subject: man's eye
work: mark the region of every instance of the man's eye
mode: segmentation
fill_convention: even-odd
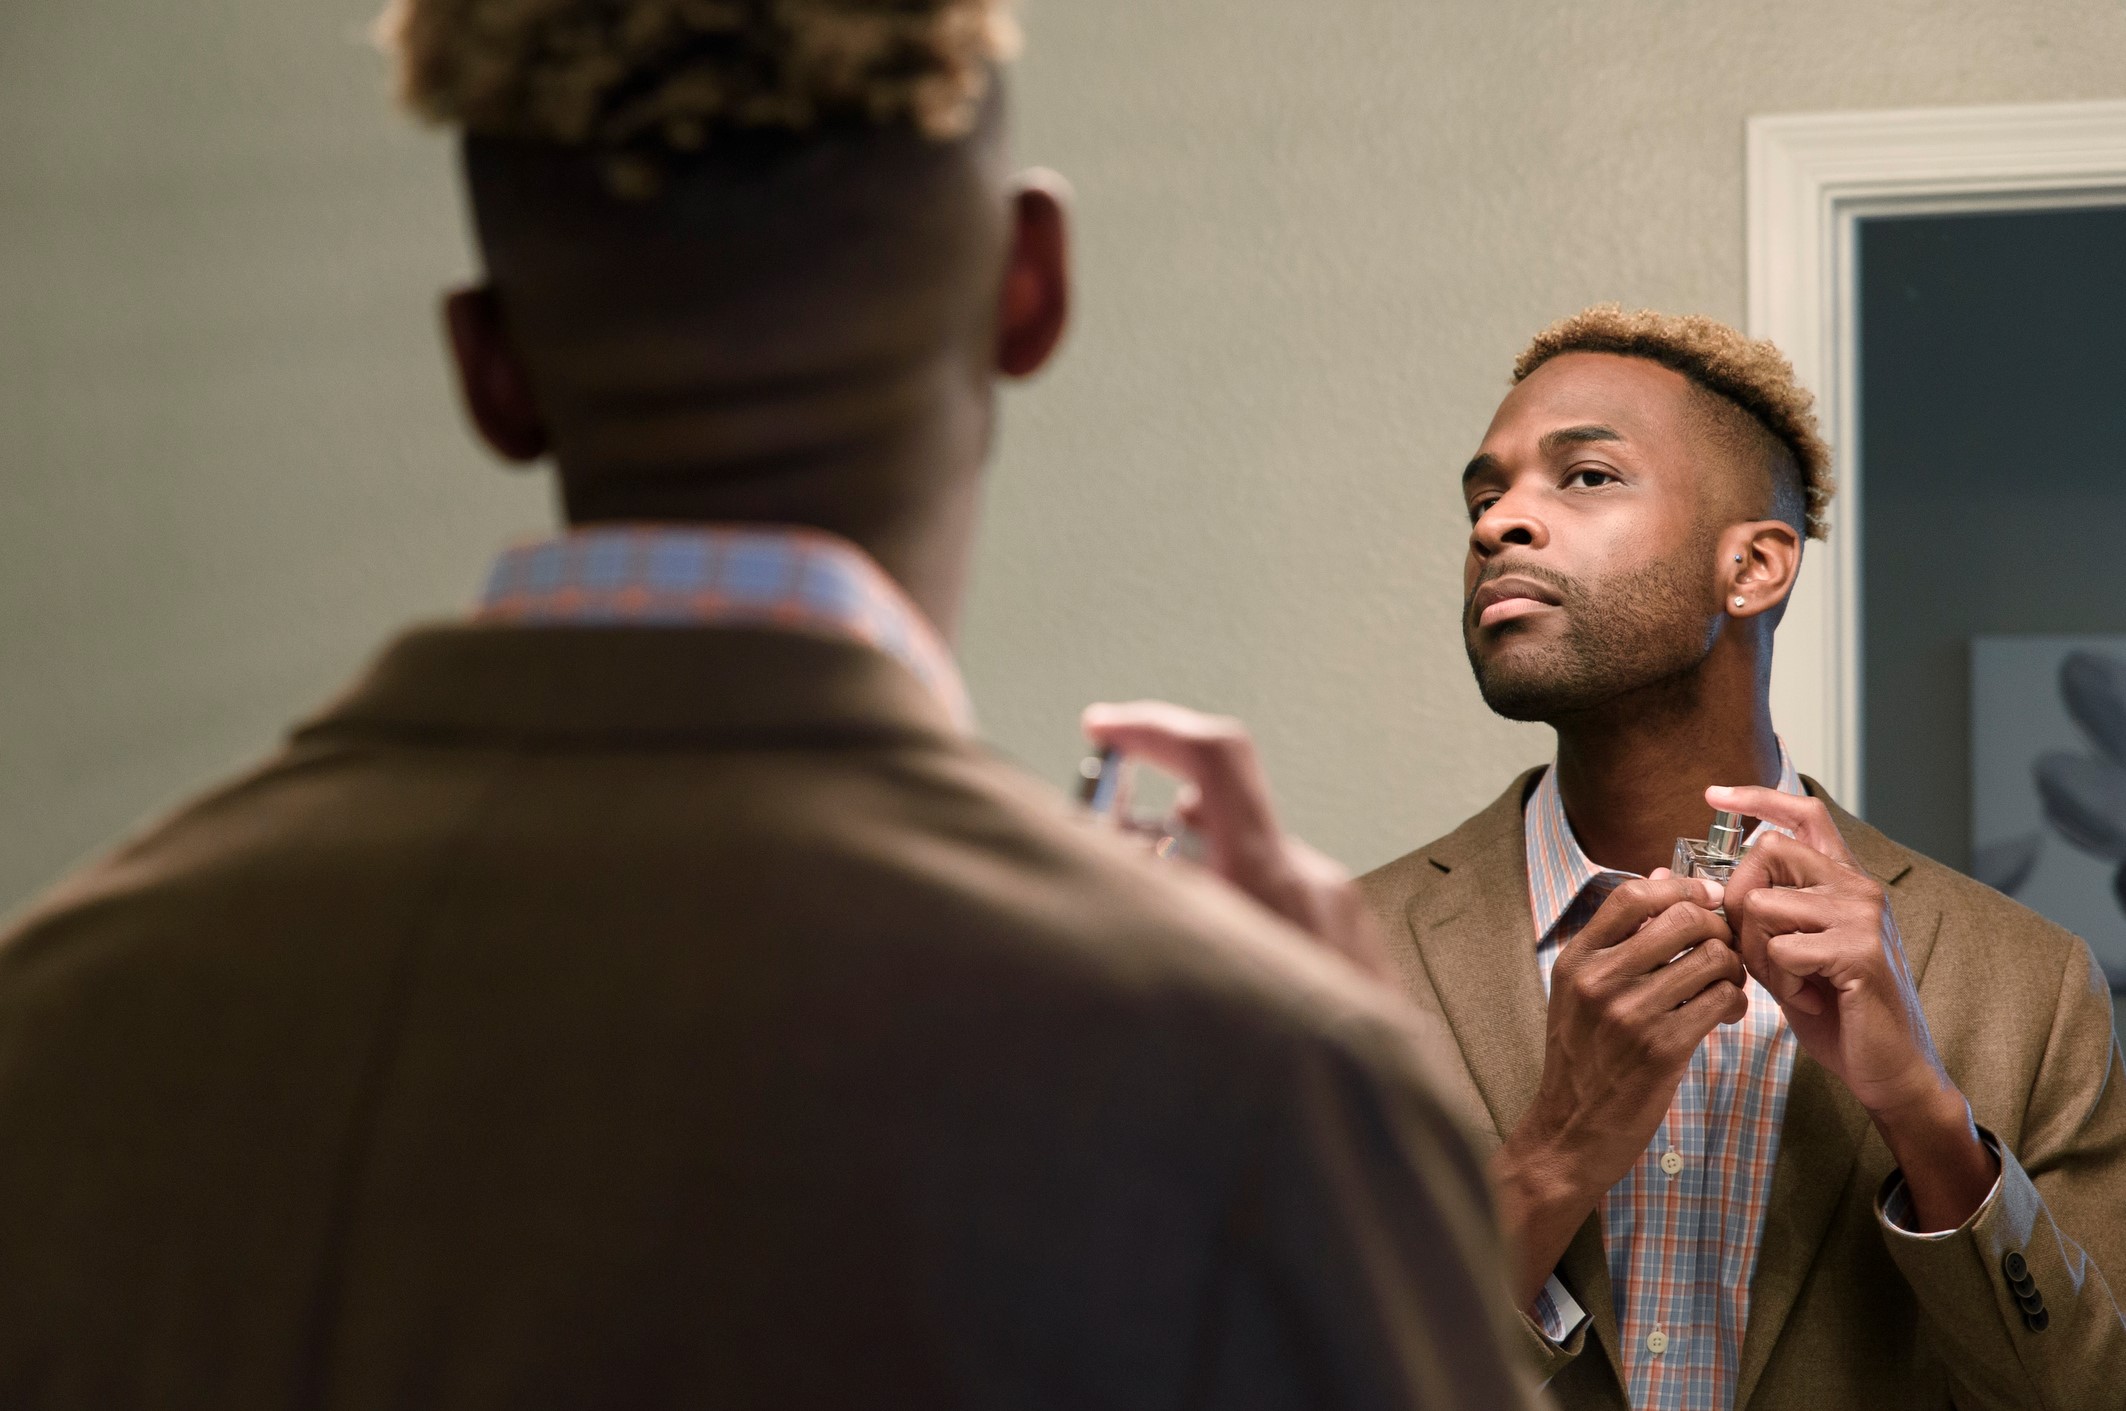
[[[1578,488],[1598,488],[1605,484],[1617,482],[1617,477],[1608,471],[1592,468],[1579,468],[1568,473],[1565,484],[1569,487]]]
[[[1472,501],[1469,506],[1469,517],[1474,524],[1491,506],[1497,502],[1498,496],[1488,496]]]

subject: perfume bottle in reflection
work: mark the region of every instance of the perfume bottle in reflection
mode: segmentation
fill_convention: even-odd
[[[1676,842],[1671,867],[1671,872],[1680,877],[1701,877],[1724,885],[1749,850],[1744,838],[1742,815],[1729,811],[1717,811],[1706,839],[1679,838]]]
[[[1081,761],[1079,801],[1097,821],[1141,842],[1157,859],[1177,858],[1200,863],[1207,857],[1203,840],[1171,811],[1163,815],[1140,814],[1132,805],[1135,788],[1135,763],[1112,746]]]

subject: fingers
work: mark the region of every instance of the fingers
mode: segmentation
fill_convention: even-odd
[[[1791,932],[1820,930],[1833,923],[1825,909],[1826,899],[1822,893],[1800,891],[1768,884],[1759,886],[1744,878],[1731,879],[1730,895],[1735,898],[1729,912],[1735,931],[1737,948],[1749,973],[1782,1005],[1790,1004],[1805,986],[1804,979],[1778,964],[1766,946],[1770,936]]]
[[[1776,827],[1790,830],[1797,839],[1819,852],[1843,862],[1850,862],[1850,854],[1824,803],[1813,796],[1787,794],[1778,790],[1756,786],[1729,787],[1715,786],[1706,790],[1707,801],[1716,809],[1732,811],[1772,823]]]
[[[1670,877],[1627,881],[1613,891],[1567,948],[1585,953],[1613,947],[1636,935],[1649,921],[1681,903],[1709,911],[1719,905],[1718,892],[1705,880]]]
[[[1702,904],[1709,909],[1718,910],[1724,903],[1724,888],[1721,883],[1708,877],[1697,879],[1707,890],[1708,895]],[[1648,876],[1648,881],[1659,881],[1676,876],[1671,869],[1665,866],[1655,868]]]
[[[1737,903],[1734,914],[1738,919],[1738,933],[1759,938],[1777,934],[1827,931],[1847,918],[1849,909],[1835,896],[1826,892],[1788,887],[1764,887],[1756,890]]]
[[[1287,839],[1284,846],[1305,894],[1304,904],[1317,920],[1307,929],[1364,973],[1381,982],[1394,985],[1396,980],[1386,943],[1347,867],[1299,839]]]
[[[1201,792],[1194,784],[1183,784],[1176,792],[1171,811],[1174,817],[1187,827],[1201,831]]]
[[[1747,972],[1737,951],[1724,941],[1714,937],[1703,942],[1670,964],[1664,965],[1647,977],[1634,993],[1631,1004],[1650,1019],[1684,1007],[1709,986],[1724,983],[1740,989],[1746,985]]]
[[[1823,973],[1817,960],[1796,948],[1795,943],[1816,939],[1809,937],[1781,935],[1769,938],[1766,947],[1768,964],[1763,967],[1758,979],[1782,1006],[1809,1015],[1822,1014],[1827,1007],[1826,997],[1812,978]]]
[[[1654,973],[1700,945],[1715,940],[1731,945],[1734,938],[1728,922],[1719,912],[1690,900],[1676,903],[1645,923],[1636,934],[1609,949],[1605,960],[1619,975],[1634,976]]]
[[[1295,916],[1303,914],[1311,918],[1303,927],[1327,939],[1346,927],[1353,909],[1362,913],[1364,907],[1346,867],[1296,837],[1282,842],[1283,876],[1292,894],[1291,902],[1280,910]]]
[[[1733,981],[1721,980],[1708,986],[1676,1010],[1663,1028],[1664,1037],[1685,1060],[1716,1026],[1740,1022],[1747,1014],[1749,1005],[1744,986]]]
[[[1849,877],[1855,869],[1801,840],[1768,830],[1757,838],[1727,883],[1728,906],[1745,906],[1745,899],[1768,888],[1803,888],[1827,886]]]
[[[1387,948],[1348,870],[1328,855],[1281,832],[1271,803],[1268,784],[1251,739],[1240,722],[1161,702],[1089,706],[1081,718],[1085,734],[1095,743],[1153,763],[1183,781],[1173,812],[1203,839],[1209,867],[1229,883],[1377,979],[1393,983]]]
[[[1767,938],[1766,948],[1772,963],[1794,976],[1836,979],[1851,969],[1851,957],[1838,936],[1826,933],[1778,933]]]
[[[1649,1026],[1709,984],[1725,980],[1738,983],[1747,977],[1723,917],[1691,900],[1676,900],[1619,944],[1583,949],[1584,930],[1565,947],[1553,970],[1553,993],[1561,987],[1574,996],[1572,1003],[1590,1013],[1609,1012],[1638,1027]],[[1692,894],[1691,879],[1648,880],[1637,896],[1627,897],[1617,914],[1631,916],[1663,896]]]
[[[1763,938],[1742,944],[1741,953],[1747,970],[1777,1002],[1783,1005],[1793,1004],[1807,988],[1806,978],[1779,963],[1773,956]],[[1813,1013],[1818,1011],[1803,1004],[1804,1012]]]
[[[1798,841],[1768,833],[1758,845],[1766,850],[1761,863],[1755,851],[1731,880],[1729,914],[1735,925],[1739,949],[1750,972],[1780,1004],[1807,1015],[1825,1012],[1828,997],[1810,978],[1830,975],[1834,965],[1843,970],[1871,965],[1878,957],[1884,902],[1881,885],[1856,868],[1838,866]],[[1782,875],[1797,878],[1797,885],[1776,885]]]
[[[1086,708],[1080,722],[1089,740],[1141,758],[1178,777],[1193,790],[1186,816],[1190,825],[1203,835],[1214,869],[1227,873],[1277,846],[1278,828],[1265,777],[1251,739],[1240,722],[1163,702],[1143,701],[1124,704],[1097,704]]]
[[[1658,1015],[1646,1017],[1631,1024],[1638,1037],[1636,1058],[1661,1069],[1680,1069],[1716,1026],[1740,1022],[1748,1013],[1748,999],[1742,982],[1723,977],[1703,986],[1682,1003]]]

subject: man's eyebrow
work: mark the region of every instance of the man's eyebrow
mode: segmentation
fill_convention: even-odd
[[[1544,454],[1552,455],[1565,446],[1607,442],[1622,443],[1626,438],[1614,428],[1598,424],[1585,424],[1553,430],[1540,438],[1539,445]],[[1504,473],[1503,463],[1490,453],[1481,453],[1469,462],[1462,475],[1464,489],[1474,480],[1485,475]]]
[[[1472,481],[1481,476],[1499,471],[1502,467],[1498,459],[1489,453],[1480,453],[1468,463],[1461,477],[1464,488]]]
[[[1539,446],[1547,454],[1552,453],[1565,446],[1602,442],[1621,442],[1625,439],[1622,434],[1612,428],[1597,424],[1589,424],[1552,430],[1540,438]]]

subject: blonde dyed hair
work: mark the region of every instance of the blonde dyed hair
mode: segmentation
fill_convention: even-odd
[[[1828,509],[1835,492],[1829,448],[1820,435],[1813,409],[1814,396],[1798,383],[1790,361],[1769,340],[1753,340],[1729,326],[1704,316],[1666,314],[1648,310],[1627,311],[1617,304],[1603,304],[1563,319],[1540,332],[1516,361],[1512,375],[1517,384],[1551,359],[1570,352],[1601,352],[1649,359],[1677,371],[1701,388],[1739,406],[1790,454],[1799,472],[1807,536],[1821,540],[1828,534]]]
[[[996,68],[1016,54],[1020,40],[1009,0],[392,0],[375,28],[378,42],[394,63],[400,100],[419,117],[478,136],[530,139],[655,159],[699,151],[722,129],[807,131],[828,123],[905,124],[940,142],[966,135],[976,122]]]

